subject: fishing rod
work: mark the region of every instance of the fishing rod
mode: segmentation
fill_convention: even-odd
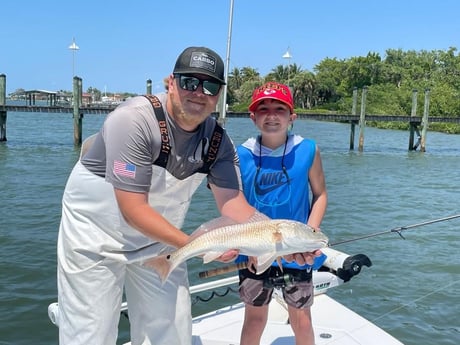
[[[329,244],[328,247],[336,246],[339,245],[364,239],[378,236],[389,233],[397,233],[402,239],[406,239],[402,234],[403,231],[406,231],[414,228],[444,221],[446,221],[460,217],[460,213],[456,215],[454,215],[427,221],[410,225],[400,227],[396,227],[392,229],[378,232],[358,237]]]
[[[389,230],[381,231],[357,237],[328,244],[327,247],[334,247],[343,244],[357,241],[365,239],[379,236],[390,233],[397,233],[401,238],[405,240],[405,238],[402,234],[402,232],[415,228],[436,223],[451,220],[460,217],[460,214],[457,214],[432,220],[425,221],[420,223],[398,227],[393,228]],[[207,278],[247,268],[247,261],[234,264],[205,271],[199,272],[199,278]]]

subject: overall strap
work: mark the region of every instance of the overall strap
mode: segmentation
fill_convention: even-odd
[[[155,162],[153,164],[161,167],[166,168],[171,148],[170,144],[170,140],[164,111],[161,102],[156,95],[144,95],[150,102],[152,106],[159,125],[161,138],[161,147],[159,155]]]
[[[216,159],[219,148],[222,141],[223,135],[223,129],[216,121],[214,129],[209,146],[208,150],[203,159],[203,166],[197,172],[209,174],[210,168]]]
[[[167,123],[162,105],[157,96],[153,95],[144,95],[151,103],[160,128],[161,140],[161,147],[159,155],[155,162],[152,164],[165,168],[166,167],[171,149],[169,135],[167,127]],[[197,172],[208,174],[213,163],[215,162],[220,145],[222,141],[224,130],[216,121],[209,147],[203,159],[203,166]]]

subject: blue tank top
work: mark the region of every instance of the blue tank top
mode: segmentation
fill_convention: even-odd
[[[310,207],[308,174],[314,160],[316,149],[315,141],[303,138],[297,135],[289,135],[285,145],[275,150],[271,150],[260,146],[259,141],[253,138],[249,139],[237,148],[240,164],[243,186],[243,191],[249,203],[262,213],[273,219],[291,219],[306,223],[309,215]],[[302,269],[312,267],[309,265],[299,266],[296,262],[288,263],[282,260],[282,267]],[[247,260],[246,256],[241,256],[235,261],[239,262]],[[276,260],[272,266],[278,266]]]

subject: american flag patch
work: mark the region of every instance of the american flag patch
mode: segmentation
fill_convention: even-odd
[[[136,166],[130,163],[127,163],[115,160],[114,163],[114,173],[115,175],[124,176],[132,178],[135,178],[136,170]]]

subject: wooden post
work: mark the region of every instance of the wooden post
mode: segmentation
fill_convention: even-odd
[[[146,93],[147,95],[151,95],[152,93],[152,81],[153,80],[149,79],[147,81]]]
[[[6,134],[6,129],[7,111],[5,110],[0,110],[0,142],[3,141],[7,141]],[[4,74],[0,74],[0,108],[6,105],[6,75]]]
[[[420,149],[422,153],[426,151],[426,136],[428,125],[429,106],[430,96],[430,89],[428,88],[424,90],[426,91],[425,92],[424,111],[422,121],[422,128],[421,141],[421,145]]]
[[[357,101],[358,91],[357,87],[354,87],[353,90],[353,96],[352,111],[352,115],[356,115],[357,113]],[[350,144],[349,148],[350,150],[354,150],[354,146],[355,128],[355,124],[354,120],[351,121],[350,136]]]
[[[366,104],[367,90],[368,90],[367,86],[364,86],[362,90],[361,110],[359,124],[360,127],[359,142],[358,150],[361,152],[363,151],[364,139],[365,117],[365,110]]]
[[[417,126],[410,121],[409,124],[409,131],[410,129],[409,138],[409,145],[408,149],[411,150],[409,151],[414,150],[414,140],[415,126]],[[416,116],[417,108],[417,96],[418,92],[417,89],[413,89],[412,97],[412,101],[411,118],[415,117]]]
[[[82,124],[83,114],[80,114],[80,108],[82,97],[82,79],[76,76],[73,79],[73,108],[74,130],[74,146],[78,146],[82,144]]]

